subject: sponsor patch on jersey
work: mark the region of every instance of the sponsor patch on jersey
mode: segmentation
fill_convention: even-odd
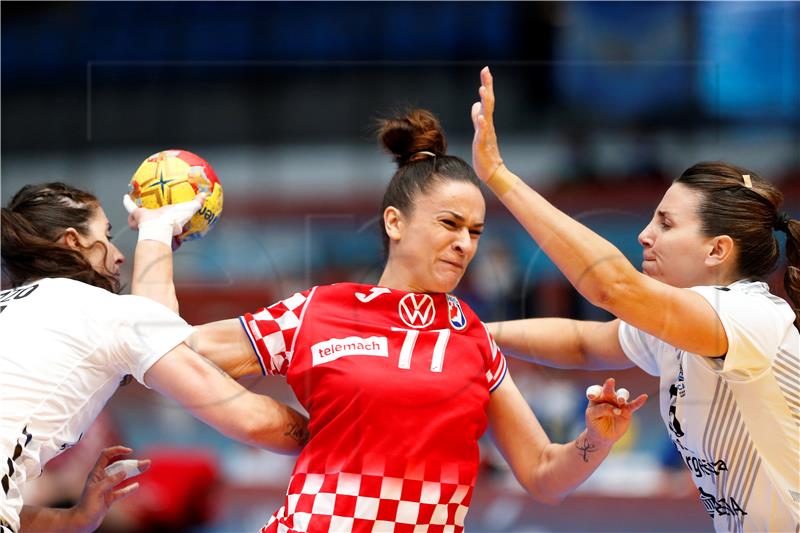
[[[328,363],[345,356],[362,355],[371,356],[388,357],[388,343],[386,337],[380,337],[376,336],[367,338],[353,336],[348,338],[338,339],[334,338],[314,344],[311,348],[312,354],[312,366]]]
[[[435,316],[435,307],[433,299],[429,294],[423,294],[409,293],[400,300],[399,307],[399,314],[402,321],[408,326],[414,328],[423,328],[427,327],[433,323]]]
[[[461,307],[458,299],[454,296],[448,294],[447,296],[449,320],[452,327],[457,330],[462,330],[466,327],[467,323],[466,317]]]

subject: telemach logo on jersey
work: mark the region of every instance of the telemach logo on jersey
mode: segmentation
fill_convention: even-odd
[[[409,327],[418,329],[430,326],[433,322],[435,315],[435,308],[433,299],[430,295],[422,294],[409,293],[400,300],[399,307],[399,314],[402,321]]]
[[[386,337],[375,336],[366,338],[352,336],[344,338],[334,338],[314,344],[311,348],[312,356],[312,366],[315,366],[331,362],[343,357],[358,355],[361,356],[369,356],[388,357],[388,342]]]

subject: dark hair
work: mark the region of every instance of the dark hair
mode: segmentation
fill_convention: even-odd
[[[738,274],[749,279],[763,280],[777,267],[780,255],[779,242],[774,232],[779,228],[783,228],[780,212],[783,196],[779,190],[752,171],[723,162],[701,162],[687,169],[676,181],[702,194],[699,210],[703,234],[707,236],[729,235],[735,243],[738,251]],[[788,262],[784,283],[787,294],[793,303],[796,316],[795,325],[800,329],[800,221],[790,219],[784,228],[787,234],[786,247]],[[753,187],[747,186],[748,178]]]
[[[447,143],[444,132],[437,118],[429,110],[413,109],[393,118],[379,120],[378,140],[384,150],[393,155],[398,167],[386,190],[382,201],[379,221],[386,255],[388,256],[389,240],[383,221],[383,213],[387,207],[393,206],[405,214],[410,214],[413,210],[417,194],[428,192],[434,183],[449,181],[459,181],[471,183],[480,188],[480,181],[471,166],[458,156],[446,155]]]
[[[0,253],[3,274],[7,275],[13,287],[44,277],[56,277],[69,278],[96,286],[114,292],[119,290],[117,280],[109,274],[97,272],[83,254],[57,242],[67,228],[73,228],[82,235],[88,235],[88,223],[99,207],[99,202],[94,195],[60,182],[24,186],[14,195],[7,207],[2,208],[2,246]],[[91,246],[103,246],[107,255],[108,250],[103,243],[97,242]]]

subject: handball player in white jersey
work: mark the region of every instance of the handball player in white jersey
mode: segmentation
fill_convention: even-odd
[[[481,73],[480,101],[472,109],[475,132],[472,157],[476,171],[584,297],[619,318],[609,323],[573,321],[559,318],[519,320],[488,325],[500,345],[542,364],[564,368],[613,369],[637,366],[660,379],[660,403],[662,418],[697,487],[699,499],[718,531],[800,532],[800,318],[800,223],[781,211],[782,193],[750,170],[719,162],[697,164],[686,170],[666,192],[649,224],[639,235],[644,257],[641,273],[609,242],[552,206],[505,167],[499,153],[492,117],[495,102],[491,75],[487,67]],[[776,232],[785,232],[788,263],[784,284],[793,305],[772,294],[764,280],[777,266],[780,253]]]
[[[295,466],[284,504],[269,517],[263,532],[373,531],[428,532],[462,531],[477,475],[479,460],[478,440],[489,425],[499,447],[522,486],[539,500],[557,503],[595,470],[614,444],[628,429],[632,413],[646,401],[645,395],[619,408],[612,379],[586,410],[586,428],[572,443],[552,444],[507,372],[505,359],[475,313],[451,294],[475,254],[484,224],[485,206],[476,175],[465,161],[447,154],[445,138],[436,118],[427,111],[417,110],[383,123],[379,139],[399,164],[382,201],[382,225],[388,257],[378,285],[345,283],[311,288],[249,315],[200,327],[191,342],[236,376],[252,373],[283,375],[309,414],[309,439]]]
[[[182,343],[194,332],[172,309],[145,297],[118,295],[118,272],[124,257],[109,239],[110,225],[96,197],[59,182],[22,188],[2,210],[2,267],[13,288],[0,293],[0,531],[92,531],[100,524],[110,504],[135,490],[135,484],[115,491],[127,472],[107,473],[104,468],[115,458],[132,452],[121,445],[104,450],[89,477],[80,503],[72,509],[33,508],[22,503],[22,489],[26,480],[38,476],[48,461],[77,442],[127,375],[175,400],[195,415],[231,438],[280,451],[297,451],[302,443],[296,430],[305,426],[305,419],[295,411],[264,396],[251,394]],[[196,201],[152,211],[138,209],[133,223],[141,223],[132,292],[158,296],[166,305],[174,306],[174,292],[153,292],[147,282],[149,276],[171,279],[171,238],[201,205]],[[149,465],[145,460],[131,465],[143,469]]]

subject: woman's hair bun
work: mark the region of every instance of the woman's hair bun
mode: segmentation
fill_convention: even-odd
[[[431,112],[421,109],[412,109],[396,117],[379,120],[378,140],[384,149],[394,157],[399,166],[405,165],[416,153],[427,151],[439,156],[446,154],[447,144],[444,131],[438,120]]]

